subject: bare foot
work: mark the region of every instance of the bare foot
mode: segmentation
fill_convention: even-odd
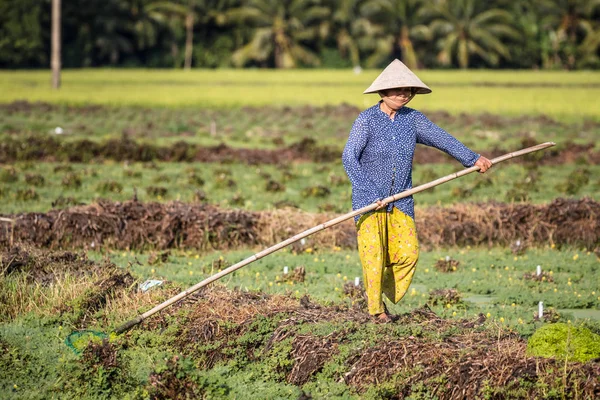
[[[373,317],[377,323],[390,323],[393,321],[391,317],[386,313],[385,312],[373,316]]]

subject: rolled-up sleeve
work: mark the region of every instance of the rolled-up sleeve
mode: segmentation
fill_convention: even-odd
[[[363,204],[369,204],[381,199],[374,183],[367,175],[360,163],[360,156],[368,141],[368,127],[365,121],[360,116],[354,123],[342,155],[342,162],[353,188],[353,198]]]
[[[481,155],[474,152],[457,139],[441,128],[432,122],[423,114],[417,111],[415,122],[416,134],[416,141],[418,143],[433,147],[443,151],[450,155],[460,162],[464,167],[472,167]]]

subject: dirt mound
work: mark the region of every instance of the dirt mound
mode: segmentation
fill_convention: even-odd
[[[28,281],[37,283],[45,286],[55,281],[58,275],[63,275],[66,273],[77,276],[85,276],[100,272],[101,266],[88,259],[84,253],[62,252],[50,252],[23,246],[7,247],[0,255],[0,272],[4,277],[16,273],[23,273],[27,275]]]
[[[440,318],[427,307],[402,315],[395,324],[374,324],[364,311],[344,306],[329,307],[311,303],[307,297],[296,299],[288,296],[232,291],[219,286],[212,286],[196,296],[180,325],[175,345],[184,357],[193,358],[201,369],[210,369],[218,363],[233,362],[239,369],[254,363],[269,365],[276,377],[299,387],[314,379],[329,379],[346,384],[359,394],[373,385],[382,386],[389,392],[387,398],[403,398],[420,393],[444,399],[477,398],[492,394],[504,398],[503,394],[513,393],[513,398],[533,398],[541,396],[545,388],[563,385],[566,395],[577,393],[584,398],[593,398],[600,394],[600,382],[592,378],[600,373],[600,363],[581,364],[526,356],[527,341],[509,330],[487,325],[483,315],[471,319],[447,320]],[[187,378],[172,374],[161,383],[168,387],[179,387],[178,379],[183,385]],[[161,327],[151,320],[140,329],[156,329]],[[316,378],[328,366],[329,373]],[[365,342],[364,337],[377,339]]]
[[[13,236],[16,243],[28,243],[39,247],[68,248],[166,249],[171,248],[226,249],[257,245],[269,246],[334,218],[335,214],[313,214],[291,209],[257,212],[221,209],[215,206],[175,202],[169,203],[142,203],[137,201],[117,202],[102,201],[91,205],[51,211],[47,213],[26,213],[10,216],[14,221],[14,233],[6,223],[0,230],[0,246],[9,247]],[[558,198],[548,205],[512,204],[493,202],[474,204],[459,204],[452,207],[432,207],[417,210],[416,220],[421,244],[427,246],[479,245],[510,245],[518,240],[528,246],[551,244],[584,246],[594,250],[600,239],[600,203],[588,198],[573,200]],[[314,248],[338,246],[349,248],[356,246],[355,228],[350,220],[308,238],[305,246]]]
[[[518,240],[529,245],[538,245],[545,244],[586,246],[591,249],[597,247],[600,240],[600,203],[589,198],[579,200],[559,198],[547,205],[534,205],[526,203],[512,204],[493,202],[474,204],[459,204],[452,207],[431,207],[417,212],[417,226],[422,243],[429,246],[494,244],[507,246]]]
[[[32,136],[24,138],[8,138],[0,143],[0,163],[7,163],[38,160],[43,161],[82,162],[98,161],[108,159],[119,161],[147,162],[152,161],[191,162],[216,162],[220,163],[239,162],[252,165],[261,164],[284,164],[292,161],[305,162],[311,161],[316,162],[339,160],[341,156],[341,150],[320,146],[311,138],[305,138],[300,141],[289,146],[276,149],[255,149],[233,148],[223,144],[215,146],[201,146],[181,141],[169,146],[161,147],[146,143],[137,142],[126,137],[100,142],[86,140],[62,141],[53,137]]]
[[[35,213],[15,215],[14,240],[35,244],[37,246],[55,248],[84,248],[93,249],[103,247],[110,247],[122,249],[144,248],[161,249],[181,247],[200,248],[212,247],[223,248],[257,244],[256,231],[257,217],[252,213],[233,210],[223,210],[213,206],[184,204],[177,202],[165,204],[157,203],[141,203],[136,201],[120,202],[103,201],[87,206],[79,206],[63,210],[53,210],[45,214]],[[9,232],[5,229],[2,233],[1,243],[8,246]]]
[[[32,136],[25,138],[7,138],[0,143],[0,163],[10,163],[20,161],[34,161],[86,162],[106,160],[141,162],[156,161],[221,163],[236,162],[252,165],[263,164],[285,164],[291,162],[332,162],[340,160],[342,149],[321,146],[312,138],[305,138],[294,144],[276,149],[255,149],[233,148],[223,144],[215,146],[201,146],[181,141],[170,146],[162,147],[135,141],[128,138],[114,139],[99,143],[88,140],[62,141],[53,137]],[[547,150],[539,154],[535,159],[537,164],[548,165],[558,165],[581,160],[594,165],[600,164],[600,151],[596,151],[594,143],[584,144],[565,143],[558,148]],[[417,146],[413,160],[417,164],[442,163],[454,162],[450,156],[438,150],[423,146]],[[492,158],[508,153],[505,149],[495,148],[485,155]],[[519,158],[511,162],[524,163],[526,158]]]

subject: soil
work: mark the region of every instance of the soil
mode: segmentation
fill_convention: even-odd
[[[114,139],[100,143],[87,140],[81,140],[66,142],[50,137],[31,136],[24,138],[7,138],[0,143],[0,164],[7,164],[19,161],[86,162],[108,160],[138,162],[159,161],[182,162],[229,163],[244,163],[249,165],[268,164],[283,165],[293,162],[331,162],[340,161],[342,150],[331,147],[320,146],[313,138],[305,138],[300,141],[285,147],[274,149],[257,149],[233,148],[223,144],[215,146],[201,146],[181,141],[170,146],[160,147],[145,143],[139,143],[128,138]],[[600,165],[600,151],[596,151],[594,143],[584,144],[564,143],[559,147],[550,149],[536,155],[534,159],[537,165],[560,165],[577,161],[593,165]],[[450,156],[438,150],[419,145],[416,149],[414,157],[414,164],[447,163],[453,160]],[[508,153],[505,149],[495,148],[485,154],[491,159]],[[517,158],[512,162],[523,163],[527,162],[527,158]]]
[[[23,114],[34,119],[49,113],[59,113],[67,120],[80,119],[84,116],[105,119],[119,117],[127,121],[129,114],[145,115],[148,120],[123,128],[123,137],[100,143],[88,140],[78,140],[66,141],[44,135],[28,136],[22,132],[5,132],[10,135],[0,143],[0,163],[33,160],[47,161],[80,162],[98,161],[108,159],[119,161],[133,161],[238,162],[250,164],[282,164],[291,162],[313,161],[317,162],[338,161],[341,155],[341,148],[323,147],[314,138],[307,137],[294,144],[273,149],[246,149],[232,148],[224,144],[216,146],[199,146],[182,141],[169,146],[157,146],[136,141],[147,136],[174,136],[169,130],[174,123],[186,120],[191,129],[205,130],[206,126],[196,126],[199,122],[193,122],[191,116],[202,124],[208,123],[214,119],[233,120],[231,113],[242,113],[252,116],[251,126],[259,126],[273,115],[278,115],[278,121],[290,121],[299,118],[306,126],[299,127],[308,130],[312,129],[311,122],[326,119],[331,120],[331,125],[344,127],[339,134],[340,140],[347,137],[347,130],[361,110],[346,104],[319,107],[305,106],[276,108],[272,107],[246,107],[240,110],[182,110],[168,115],[148,109],[136,108],[122,108],[118,109],[102,106],[70,106],[19,101],[8,104],[0,104],[0,115]],[[512,127],[520,127],[526,132],[528,126],[541,130],[567,126],[544,115],[512,117],[489,114],[466,114],[452,115],[446,112],[427,112],[430,119],[441,125],[459,126],[466,129],[483,126],[487,129],[508,129]],[[534,160],[542,164],[562,164],[579,160],[595,165],[600,164],[600,151],[595,150],[595,143],[584,144],[564,143],[559,147],[544,151]],[[434,149],[418,146],[414,160],[416,164],[448,162],[449,156]],[[600,129],[600,122],[584,121],[582,126],[584,130]],[[507,153],[506,149],[495,148],[490,150],[485,156],[494,157]],[[92,130],[84,124],[76,129],[83,132]],[[285,123],[276,129],[285,134],[286,128]],[[522,133],[526,142],[528,133]],[[522,158],[515,162],[525,162]]]
[[[270,246],[336,217],[336,214],[312,214],[292,209],[257,212],[223,209],[208,204],[164,203],[144,203],[132,200],[124,202],[103,201],[89,205],[51,211],[47,213],[25,213],[1,216],[14,219],[14,232],[9,224],[0,224],[0,248],[10,248],[11,241],[42,247],[60,249],[98,249],[102,248],[163,250],[172,248],[217,249],[229,249],[252,246]],[[589,198],[577,199],[559,198],[546,205],[535,205],[527,203],[501,203],[493,201],[475,204],[460,204],[450,207],[432,207],[417,210],[416,220],[421,245],[426,247],[480,245],[495,245],[510,246],[517,242],[524,246],[572,245],[595,250],[600,242],[600,203]],[[305,246],[314,248],[338,246],[348,248],[356,247],[355,227],[350,220],[306,238]],[[293,250],[302,251],[297,245]]]

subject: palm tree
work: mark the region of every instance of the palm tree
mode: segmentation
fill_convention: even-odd
[[[239,67],[252,60],[262,65],[273,65],[277,68],[291,68],[296,66],[298,62],[310,65],[318,65],[320,61],[313,51],[306,46],[306,42],[314,41],[319,38],[322,20],[331,12],[325,7],[319,6],[317,0],[249,0],[247,6],[240,7],[229,11],[227,15],[232,21],[240,23],[250,23],[253,29],[250,41],[235,51],[232,56],[232,62]]]
[[[334,32],[337,46],[340,55],[344,58],[348,57],[355,67],[360,66],[360,54],[358,41],[360,33],[365,31],[365,24],[369,23],[360,13],[360,0],[338,0],[331,3],[332,13],[332,17],[329,21],[328,28]]]
[[[563,64],[567,69],[572,69],[585,60],[596,57],[596,51],[598,47],[596,36],[598,35],[593,16],[596,8],[600,6],[600,0],[546,0],[539,3],[539,9],[543,16],[542,26],[548,34],[547,40],[551,44],[547,47],[549,53],[546,58],[547,62],[546,66],[551,67],[557,64]]]
[[[182,4],[170,1],[159,1],[153,2],[147,5],[146,10],[154,19],[165,23],[173,18],[179,19],[183,23],[185,30],[185,44],[184,69],[188,70],[191,69],[193,52],[194,36],[194,29],[196,24],[201,24],[205,25],[213,22],[220,25],[224,22],[224,15],[230,1],[226,0],[184,0]]]
[[[61,27],[61,4],[60,0],[52,0],[52,13],[51,56],[52,84],[52,89],[59,89],[61,82],[61,51],[60,47],[61,43],[60,33]]]
[[[423,17],[429,21],[429,28],[431,32],[438,40],[437,44],[440,49],[437,57],[439,62],[444,65],[450,65],[455,58],[462,69],[468,68],[472,57],[476,55],[492,66],[498,65],[500,57],[510,59],[509,47],[503,43],[503,38],[519,39],[519,33],[511,24],[512,17],[509,12],[495,8],[487,8],[487,3],[476,0],[441,0],[434,5],[423,9]]]
[[[393,55],[399,54],[400,58],[408,67],[413,69],[418,67],[418,58],[413,46],[413,39],[427,35],[427,29],[420,22],[420,12],[424,0],[370,0],[363,5],[362,11],[376,27],[372,27],[372,33],[378,36],[377,45],[367,64],[375,65]]]

